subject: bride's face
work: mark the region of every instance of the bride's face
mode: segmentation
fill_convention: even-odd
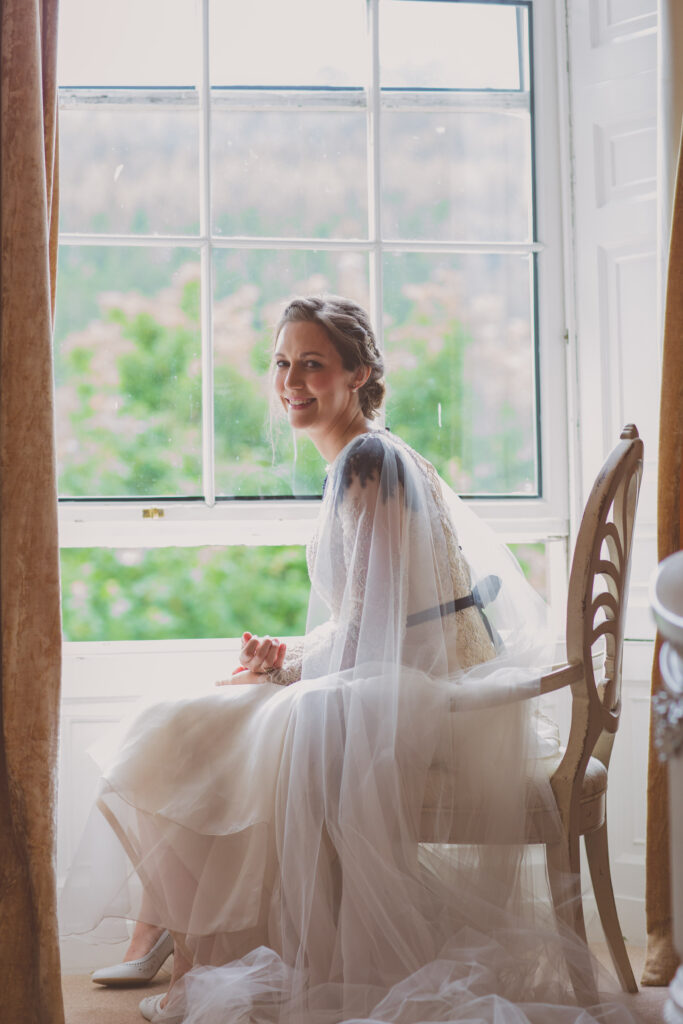
[[[344,429],[359,410],[359,399],[354,389],[360,372],[345,370],[340,355],[324,329],[318,324],[310,322],[285,323],[277,339],[274,356],[274,385],[276,393],[285,409],[291,426],[316,435],[333,434]]]

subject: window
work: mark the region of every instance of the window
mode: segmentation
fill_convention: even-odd
[[[329,291],[351,296],[370,309],[387,360],[387,424],[432,461],[447,480],[512,540],[547,542],[566,535],[566,491],[554,457],[565,443],[558,187],[549,201],[555,166],[553,56],[539,53],[538,37],[552,45],[553,26],[534,0],[249,0],[123,0],[115,6],[91,0],[62,0],[60,29],[61,235],[55,351],[62,544],[92,551],[64,558],[66,586],[81,583],[85,563],[114,581],[111,602],[130,600],[106,549],[119,547],[131,565],[159,558],[157,572],[198,573],[195,551],[173,559],[172,550],[210,545],[277,545],[281,556],[308,537],[324,472],[322,461],[306,439],[296,443],[269,412],[267,371],[273,326],[285,300],[294,293]]]

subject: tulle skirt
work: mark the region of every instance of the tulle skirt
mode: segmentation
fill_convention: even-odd
[[[173,1003],[192,1024],[280,1021],[325,1024],[361,1019],[411,1024],[421,1021],[556,1024],[635,1020],[617,997],[597,996],[586,947],[557,923],[549,904],[544,869],[526,843],[528,800],[555,808],[529,700],[460,714],[451,711],[458,680],[435,680],[417,671],[369,666],[283,688],[269,684],[228,686],[204,695],[148,705],[95,752],[104,773],[96,807],[67,880],[61,915],[63,932],[96,931],[99,921],[117,916],[167,927],[197,966],[175,990]],[[584,977],[590,1010],[576,1006],[576,977]]]
[[[223,964],[268,941],[267,921],[277,869],[274,828],[277,782],[295,689],[265,684],[226,686],[202,695],[149,703],[89,751],[103,772],[98,797],[75,858],[70,867],[59,913],[62,933],[96,935],[100,922],[112,918],[138,920],[170,929],[185,942],[190,958],[204,964]],[[126,932],[107,928],[109,937],[122,938]]]

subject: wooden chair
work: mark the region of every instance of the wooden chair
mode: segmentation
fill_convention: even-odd
[[[623,990],[638,991],[621,932],[611,882],[607,840],[606,797],[609,761],[621,711],[622,649],[634,522],[643,462],[643,444],[634,425],[627,426],[599,473],[588,498],[577,539],[569,581],[566,632],[566,663],[541,678],[541,693],[549,693],[570,686],[572,700],[571,723],[567,745],[559,761],[552,764],[550,782],[560,816],[560,835],[556,817],[535,809],[532,791],[528,801],[527,842],[544,844],[549,883],[556,915],[585,942],[586,937],[581,896],[579,838],[583,836],[598,910],[613,963]],[[449,837],[442,836],[434,807],[429,806],[429,785],[420,825],[420,842],[481,843],[465,808],[460,822],[456,803]],[[588,966],[589,978],[574,965],[569,966],[573,984],[580,1000],[593,985],[592,970]],[[496,703],[488,694],[481,700],[469,699],[472,708]],[[466,710],[468,705],[454,700],[453,713]],[[596,680],[595,661],[602,662],[602,671]],[[594,657],[597,644],[601,647],[601,658]]]

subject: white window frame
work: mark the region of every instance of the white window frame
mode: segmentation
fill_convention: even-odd
[[[230,238],[211,236],[210,154],[211,122],[209,67],[209,0],[201,0],[202,77],[198,90],[171,90],[175,104],[200,106],[200,230],[198,236],[62,234],[62,245],[183,246],[200,251],[203,384],[203,469],[204,501],[107,499],[61,500],[59,513],[61,547],[134,547],[304,544],[312,532],[319,502],[314,499],[244,499],[216,501],[213,473],[212,251],[221,248],[307,249],[367,251],[370,261],[371,313],[381,345],[382,324],[381,259],[384,251],[535,253],[537,280],[538,379],[542,497],[466,499],[469,506],[490,523],[506,543],[544,541],[556,553],[551,560],[558,569],[566,558],[566,541],[569,535],[568,440],[568,340],[574,336],[564,308],[569,309],[566,270],[569,266],[563,223],[568,221],[569,183],[564,177],[561,155],[567,152],[569,117],[564,84],[565,64],[557,58],[562,49],[560,0],[528,0],[533,21],[533,49],[535,149],[535,194],[537,241],[528,243],[386,242],[381,231],[379,122],[380,118],[378,20],[379,0],[368,0],[372,78],[368,96],[369,240]],[[106,90],[62,90],[62,104],[69,107],[106,102]],[[320,99],[320,103],[358,104],[359,93],[351,91]],[[278,108],[284,98],[275,88],[263,92],[260,99],[266,109]],[[140,103],[140,90],[115,90],[117,105]],[[490,105],[501,101],[500,95],[466,94],[465,102]],[[437,94],[421,98],[423,102],[439,102]],[[154,90],[144,90],[148,102],[154,102]],[[486,2],[511,3],[515,0],[482,0]]]

